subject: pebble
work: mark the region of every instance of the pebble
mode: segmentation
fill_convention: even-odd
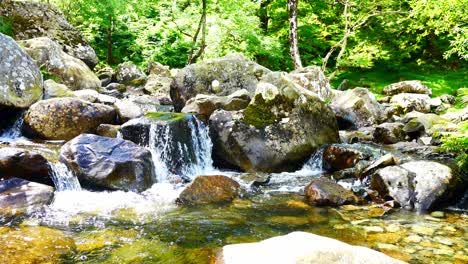
[[[432,217],[439,218],[445,218],[445,213],[442,211],[435,211],[430,214]]]
[[[435,249],[434,248],[433,253],[437,255],[442,255],[453,256],[454,252],[453,250],[449,249]]]
[[[406,242],[409,243],[420,243],[422,241],[422,237],[421,237],[417,235],[411,235],[407,237],[403,240]]]
[[[415,225],[413,226],[412,227],[412,231],[418,234],[431,236],[433,235],[435,231],[432,228],[420,225]]]
[[[442,236],[436,236],[438,237],[434,237],[433,241],[434,239],[435,242],[449,246],[453,245],[454,244],[453,241],[447,238],[441,237]]]
[[[384,231],[385,230],[381,227],[377,226],[365,226],[364,228],[367,233],[383,233]]]

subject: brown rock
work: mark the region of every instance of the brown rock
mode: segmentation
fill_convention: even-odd
[[[331,145],[324,148],[323,161],[323,168],[328,171],[333,172],[353,167],[361,160],[368,158],[365,154],[359,151],[354,149],[336,145]]]
[[[358,203],[360,199],[355,195],[351,191],[347,190],[340,185],[331,180],[324,178],[318,178],[313,180],[305,189],[306,200],[309,204],[324,205],[337,206],[347,204],[354,204]]]
[[[218,176],[199,176],[182,192],[177,200],[177,203],[183,205],[198,205],[214,203],[218,203],[229,202],[238,196],[240,188],[240,184],[226,176],[216,175]]]

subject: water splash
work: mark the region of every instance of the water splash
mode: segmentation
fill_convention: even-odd
[[[69,168],[64,164],[60,162],[55,163],[49,163],[51,171],[50,175],[54,183],[57,192],[66,191],[80,191],[81,187],[79,182],[77,178]]]
[[[22,135],[21,129],[24,121],[24,116],[26,112],[21,112],[18,116],[13,125],[3,131],[4,132],[0,134],[0,142],[12,142],[16,141],[20,139],[25,139]]]
[[[323,155],[324,149],[320,148],[303,166],[301,170],[295,172],[295,174],[313,174],[322,173],[323,171]]]

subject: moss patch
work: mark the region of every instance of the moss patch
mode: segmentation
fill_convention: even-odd
[[[191,115],[179,113],[165,112],[149,112],[145,114],[146,117],[153,120],[166,121],[175,121],[184,119],[189,117]]]

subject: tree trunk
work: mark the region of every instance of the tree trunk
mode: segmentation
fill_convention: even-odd
[[[288,0],[288,9],[290,26],[289,33],[290,51],[290,55],[292,59],[294,65],[294,69],[298,69],[302,68],[302,62],[301,62],[299,50],[298,45],[298,27],[297,23],[298,5],[299,0]]]
[[[190,64],[194,63],[203,53],[206,47],[206,30],[207,8],[207,0],[202,0],[202,15],[200,19],[198,27],[196,32],[192,39],[192,46],[189,52],[188,60],[187,63]],[[195,53],[195,49],[197,45],[198,41],[198,37],[200,32],[202,33],[201,40],[201,44],[199,49],[197,53]]]
[[[268,14],[268,7],[272,0],[261,0],[260,5],[258,12],[258,16],[260,21],[260,26],[264,33],[267,33],[268,31],[269,20],[270,18]]]
[[[110,66],[113,62],[113,50],[112,43],[113,25],[113,19],[111,15],[109,15],[108,18],[109,25],[107,31],[107,62]]]

